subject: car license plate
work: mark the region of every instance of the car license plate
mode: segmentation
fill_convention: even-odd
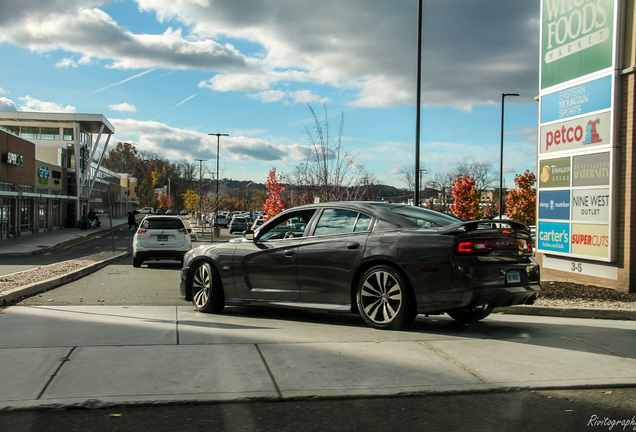
[[[509,271],[506,276],[506,279],[507,283],[520,283],[520,275],[519,271]]]
[[[168,236],[166,235],[158,235],[157,238],[158,242],[167,242],[168,240]]]

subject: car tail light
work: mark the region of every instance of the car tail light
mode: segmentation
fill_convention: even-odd
[[[180,233],[187,234],[188,234],[188,230],[185,228],[181,228],[178,230]]]
[[[514,250],[526,253],[532,253],[532,242],[523,239],[507,238],[496,238],[494,239],[481,239],[461,240],[458,244],[456,253],[465,255],[470,254],[485,254],[492,251],[499,250]]]
[[[147,230],[143,228],[138,228],[136,233],[138,234],[142,234],[147,232]]]

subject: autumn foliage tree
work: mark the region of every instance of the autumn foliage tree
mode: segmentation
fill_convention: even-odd
[[[464,177],[458,176],[452,184],[452,193],[453,203],[451,206],[451,210],[454,215],[464,220],[474,220],[482,218],[482,213],[479,206],[480,200],[479,193],[475,187],[475,181],[468,175],[462,176]]]
[[[283,211],[285,207],[284,203],[281,199],[281,193],[285,190],[285,186],[280,183],[284,179],[284,175],[276,175],[276,169],[274,166],[269,172],[267,180],[265,185],[266,189],[267,198],[262,208],[266,213],[264,220],[267,220]]]
[[[523,175],[516,175],[514,181],[517,188],[508,193],[506,200],[506,214],[512,219],[530,225],[535,225],[536,221],[536,191],[532,189],[536,182],[536,175],[527,169]]]

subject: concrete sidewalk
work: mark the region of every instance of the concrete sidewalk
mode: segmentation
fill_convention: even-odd
[[[365,326],[355,315],[314,312],[295,313],[260,309],[229,309],[221,316],[197,313],[192,307],[95,306],[41,307],[15,306],[3,310],[0,317],[0,410],[66,407],[94,407],[127,404],[268,400],[275,401],[310,398],[355,397],[433,393],[498,391],[521,389],[636,386],[636,322],[505,315],[496,315],[470,326],[459,325],[446,316],[417,319],[409,331],[378,331]]]
[[[7,255],[26,255],[42,253],[52,247],[70,244],[81,241],[92,236],[102,235],[106,232],[111,230],[111,221],[108,215],[100,215],[101,226],[97,228],[82,230],[78,228],[65,228],[57,230],[48,231],[0,240],[0,256]],[[127,217],[112,218],[112,227],[115,228],[127,225]]]

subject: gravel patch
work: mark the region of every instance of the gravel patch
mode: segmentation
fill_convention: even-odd
[[[541,295],[535,303],[536,306],[579,308],[625,309],[636,310],[636,293],[627,293],[608,288],[596,286],[588,284],[579,284],[570,282],[554,281],[543,281],[541,289]]]
[[[0,276],[0,294],[4,291],[29,285],[35,283],[63,276],[73,272],[90,266],[98,262],[120,255],[120,252],[103,252],[78,259],[68,260],[19,272],[6,275]]]

